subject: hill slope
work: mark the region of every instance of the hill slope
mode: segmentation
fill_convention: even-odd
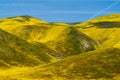
[[[120,75],[120,57],[119,59],[120,55],[120,49],[114,48],[112,48],[108,49],[101,49],[94,51],[81,54],[68,58],[64,60],[62,60],[58,62],[50,64],[46,66],[46,71],[53,73],[48,75],[51,77],[52,78],[56,78],[56,79],[60,77],[65,79],[73,79],[71,80],[78,79],[87,80],[91,79],[95,79],[97,80],[99,79],[114,80],[112,79],[119,75]],[[41,77],[41,75],[44,76],[48,74],[42,73],[41,72],[40,77],[40,78],[44,78],[45,77]],[[36,74],[39,74],[37,73],[41,70],[39,70],[35,71]]]
[[[53,58],[52,55],[50,56],[51,53],[55,53],[54,51],[49,49],[49,48],[42,44],[36,45],[35,44],[31,44],[22,39],[19,38],[13,35],[2,30],[0,30],[0,60],[1,66],[4,65],[2,66],[9,65],[28,65],[26,66],[33,65],[37,65],[49,62],[51,62]]]
[[[119,37],[120,31],[119,25],[120,19],[120,14],[115,14],[117,15],[112,15],[104,16],[82,23],[78,24],[80,23],[71,24],[75,26],[73,26],[67,25],[69,24],[59,23],[54,23],[50,24],[44,21],[40,20],[35,21],[37,20],[35,18],[28,16],[22,16],[5,19],[1,20],[0,27],[0,28],[4,30],[0,30],[0,67],[9,67],[13,66],[17,66],[16,68],[12,67],[14,68],[4,70],[1,68],[0,77],[0,79],[21,80],[37,80],[41,79],[50,80],[50,79],[55,80],[119,80],[120,78],[120,35]],[[19,66],[35,66],[37,67],[17,67]],[[98,47],[98,42],[100,47],[101,48],[96,48],[97,45]],[[56,60],[63,58],[64,56],[64,59],[57,61]],[[43,63],[44,65],[40,66],[36,66]],[[20,20],[17,19],[20,18]],[[9,22],[9,24],[6,23]],[[6,32],[11,32],[9,33]],[[93,51],[90,50],[95,50]],[[53,62],[51,63],[48,62]],[[49,63],[47,64],[44,63]]]
[[[37,41],[40,42],[44,43],[54,50],[60,53],[63,53],[60,55],[63,55],[65,57],[70,56],[81,53],[82,52],[88,51],[90,50],[94,50],[96,45],[98,44],[92,39],[87,36],[81,32],[75,29],[76,28],[68,27],[61,26],[57,27],[58,26],[54,27],[48,30],[44,36],[45,37],[43,37],[39,40]]]
[[[79,25],[79,23],[75,25],[76,27],[85,28],[90,28],[94,27],[99,28],[120,28],[120,14],[110,14],[112,15],[108,15],[95,18],[86,22],[80,23]]]
[[[40,25],[44,26],[42,25],[47,25],[48,23],[42,20],[37,19],[30,16],[28,16],[24,15],[26,16],[19,16],[7,18],[0,19],[0,24],[1,26],[0,27],[1,29],[13,34],[18,35],[16,36],[20,36],[24,39],[28,39],[32,30],[35,31],[35,30],[41,28],[39,29],[43,29],[38,26]],[[39,30],[38,32],[40,33],[42,31]]]
[[[96,18],[80,24],[75,25],[77,29],[78,29],[83,32],[87,35],[89,36],[98,42],[99,42],[99,44],[103,47],[120,47],[120,43],[119,39],[120,41],[120,35],[119,37],[120,31],[120,27],[119,29],[120,25],[120,14],[112,14],[114,15],[109,15]]]
[[[56,80],[119,80],[120,78],[120,57],[120,49],[114,48],[111,48],[107,49],[101,49],[85,53],[70,57],[60,61],[53,63],[48,64],[43,66],[39,66],[34,68],[23,69],[22,71],[22,68],[20,69],[21,71],[20,73],[17,69],[16,72],[18,74],[9,74],[11,75],[2,74],[2,73],[0,74],[1,76],[0,78],[3,79],[7,77],[7,79],[20,79],[24,80],[27,79],[32,80],[36,79],[51,80],[49,79]],[[13,69],[9,70],[12,72]],[[22,73],[25,71],[27,73]],[[32,71],[29,70],[31,69]],[[4,72],[5,73],[8,71]]]
[[[0,27],[0,28],[17,36],[23,39],[28,41],[29,42],[41,42],[45,44],[50,47],[50,48],[54,50],[64,57],[70,56],[81,53],[82,52],[83,52],[95,49],[95,47],[97,44],[96,42],[81,32],[77,30],[74,28],[70,27],[70,25],[61,23],[54,23],[52,24],[44,23],[45,24],[41,23],[39,24],[35,23],[31,25],[32,24],[26,24],[26,22],[20,23],[20,25],[12,24],[13,22],[11,20],[15,20],[13,19],[18,18],[20,18],[18,17],[15,17],[10,19],[11,23],[10,21],[11,25],[8,26],[5,24],[0,23],[0,24],[6,26],[4,27]],[[24,17],[19,17],[26,21],[24,18],[25,16]],[[6,23],[8,22],[3,20],[4,23]],[[30,19],[31,19],[31,17],[27,18]]]

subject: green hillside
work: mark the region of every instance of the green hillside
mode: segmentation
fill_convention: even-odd
[[[55,52],[54,51],[49,49],[48,47],[44,45],[39,43],[39,46],[37,43],[37,46],[34,42],[34,44],[31,44],[22,39],[19,38],[13,35],[2,30],[0,30],[0,64],[1,62],[0,66],[9,66],[11,65],[16,66],[20,66],[25,65],[23,66],[27,65],[26,66],[38,65],[50,62],[53,60],[55,60],[55,55],[51,55],[50,57],[50,54],[55,54]]]

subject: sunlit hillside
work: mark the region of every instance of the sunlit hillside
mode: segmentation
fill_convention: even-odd
[[[75,27],[86,34],[87,35],[89,36],[98,42],[99,42],[100,46],[102,45],[102,47],[120,47],[120,35],[119,37],[120,31],[120,27],[119,29],[120,23],[120,15],[118,14],[112,14],[114,15],[109,15],[96,18],[80,24],[76,24]]]
[[[53,60],[57,60],[54,54],[56,54],[55,51],[49,49],[46,45],[42,44],[29,43],[24,40],[17,37],[16,36],[6,32],[2,30],[0,30],[0,66],[26,66],[38,65],[47,63],[52,61]],[[51,55],[52,54],[54,55]]]
[[[57,22],[49,23],[43,20],[38,19],[30,16],[19,16],[7,18],[0,19],[0,80],[120,80],[120,35],[119,37],[120,31],[120,14],[111,14],[113,15],[109,15],[98,17],[88,21],[80,23],[71,23]]]
[[[39,28],[39,24],[41,24],[43,27],[43,25],[47,25],[48,23],[42,20],[36,18],[30,17],[32,16],[28,16],[24,15],[26,16],[19,16],[7,18],[0,19],[0,26],[1,24],[0,28],[4,30],[13,34],[15,34],[22,37],[24,39],[28,39],[29,37],[29,35],[33,28],[35,29],[35,30]],[[42,28],[41,26],[40,28]],[[38,32],[40,32],[39,30]],[[22,35],[19,35],[20,34]]]
[[[102,16],[95,18],[91,20],[89,20],[86,22],[75,24],[76,27],[85,28],[90,28],[94,27],[99,28],[119,28],[120,26],[120,14],[112,14],[110,15]]]
[[[3,25],[0,28],[17,36],[23,39],[28,41],[29,42],[41,42],[45,44],[49,47],[57,52],[61,55],[63,56],[61,57],[65,57],[81,53],[86,51],[93,50],[94,50],[97,45],[97,43],[92,39],[87,36],[83,33],[74,28],[69,25],[65,23],[59,22],[49,23],[49,24],[45,22],[42,20],[38,21],[36,18],[25,16],[17,16],[19,17],[8,18],[1,20],[3,21],[0,25]],[[15,19],[21,19],[25,21],[20,23]],[[7,24],[8,20],[10,24],[11,23],[12,24],[8,26]],[[14,20],[16,24],[14,24],[13,20]],[[38,22],[33,22],[36,20]],[[32,22],[33,24],[30,23]],[[26,19],[27,17],[27,21]],[[39,25],[38,23],[39,21]],[[2,27],[3,26],[5,27]]]
[[[62,80],[62,79],[69,80],[69,79],[73,80],[77,79],[75,80],[93,80],[91,79],[100,80],[119,80],[120,78],[120,63],[119,65],[120,61],[120,49],[114,48],[110,48],[106,49],[100,49],[93,51],[81,54],[71,57],[65,59],[51,64],[49,64],[43,67],[47,69],[44,70],[49,72],[48,74],[44,73],[37,73],[43,71],[38,69],[38,67],[33,74],[40,74],[39,78],[45,78],[43,77],[49,75],[50,78],[52,79],[52,78],[56,80],[60,78]],[[32,79],[32,75],[30,74],[28,75],[31,76]]]
[[[48,45],[49,47],[58,52],[62,54],[61,55],[65,56],[64,57],[73,55],[81,53],[87,51],[96,49],[95,48],[96,45],[97,47],[97,43],[92,39],[87,36],[83,33],[74,28],[70,27],[59,26],[57,27],[57,26],[50,29],[46,32],[46,35],[39,40],[37,41],[42,42]]]
[[[17,68],[20,70],[16,70],[16,68],[13,68],[7,71],[7,70],[2,71],[0,74],[0,78],[6,79],[7,76],[7,79],[27,80],[60,80],[119,80],[120,78],[120,71],[119,73],[120,67],[120,52],[119,52],[120,50],[116,48],[109,48],[107,49],[98,49],[98,50],[85,53],[81,54],[71,57],[65,59],[57,62],[48,64],[43,66],[33,67],[35,68],[26,68],[28,67],[22,68]],[[6,75],[8,71],[10,72],[14,71],[15,72],[8,75]],[[33,71],[30,71],[31,70]]]

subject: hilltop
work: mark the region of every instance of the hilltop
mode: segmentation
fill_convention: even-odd
[[[61,55],[65,56],[63,57],[70,56],[81,53],[86,51],[93,50],[96,48],[94,47],[98,45],[97,44],[94,40],[87,36],[83,33],[72,27],[60,26],[59,27],[55,26],[54,27],[48,30],[44,36],[45,37],[43,37],[39,40],[37,41],[45,43],[47,45],[54,50],[60,53],[62,53]]]
[[[0,79],[3,80],[37,80],[42,80],[40,79],[47,80],[119,80],[120,78],[120,35],[119,37],[120,31],[120,14],[113,14],[111,15],[101,16],[93,19],[86,22],[71,23],[57,22],[49,23],[43,20],[38,19],[30,16],[25,16],[27,15],[0,19],[0,71],[1,69],[0,75]]]
[[[102,16],[95,18],[91,20],[86,21],[88,22],[79,23],[74,25],[75,27],[86,28],[120,28],[120,14],[112,14],[110,15]]]
[[[97,45],[97,44],[94,40],[87,36],[83,33],[77,30],[69,25],[65,23],[50,23],[42,22],[39,24],[35,22],[34,22],[36,19],[37,22],[36,18],[25,16],[19,16],[17,17],[13,17],[9,19],[10,18],[3,20],[3,21],[0,25],[2,25],[5,27],[0,27],[0,28],[17,36],[31,43],[32,42],[38,42],[46,44],[48,47],[54,50],[58,53],[63,57],[71,56],[77,54],[87,51],[92,50],[94,50]],[[24,20],[26,22],[19,23],[19,21],[17,25],[17,20],[16,22],[15,20],[16,24],[14,24],[13,20],[18,19],[19,19],[19,18]],[[8,25],[2,23],[8,23],[9,20],[9,24],[10,23],[12,24],[8,26]],[[26,21],[26,18],[27,17],[30,21]],[[32,21],[33,19],[35,20],[33,21]],[[42,21],[44,20],[39,20]],[[33,24],[30,23],[32,22]]]
[[[50,80],[48,79],[57,80],[76,80],[74,79],[79,80],[119,80],[120,78],[120,71],[119,73],[120,65],[120,53],[120,49],[114,48],[109,48],[107,49],[100,49],[93,51],[77,55],[67,58],[57,62],[48,64],[43,66],[33,67],[35,68],[20,69],[21,71],[19,72],[18,70],[14,71],[18,74],[9,74],[11,75],[0,74],[1,76],[0,78],[3,79],[5,78],[5,80],[7,75],[7,79],[21,79],[23,80],[28,79],[30,80],[37,79]],[[11,69],[10,71],[14,70],[15,69]],[[31,69],[32,71],[28,70]],[[25,71],[26,73],[23,72]]]
[[[120,30],[119,26],[120,28],[120,14],[112,14],[110,15],[103,16],[96,18],[95,18],[86,22],[84,22],[80,24],[76,24],[75,26],[76,28],[84,33],[95,40],[100,44],[100,46],[105,48],[110,47],[118,47],[119,49],[120,45],[120,38],[119,36]]]

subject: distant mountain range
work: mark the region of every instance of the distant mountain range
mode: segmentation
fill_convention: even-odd
[[[119,80],[120,78],[120,35],[119,37],[120,31],[120,14],[110,14],[112,15],[103,16],[96,18],[93,19],[86,22],[71,23],[57,22],[49,23],[43,20],[38,19],[27,15],[0,19],[0,71],[1,69],[0,76],[0,80]]]

